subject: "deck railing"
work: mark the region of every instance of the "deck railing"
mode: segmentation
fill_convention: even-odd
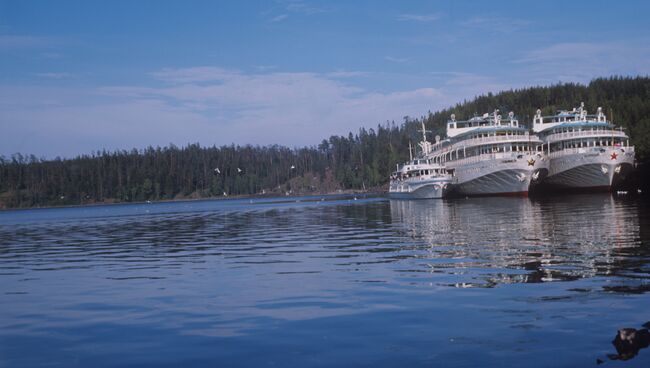
[[[629,138],[624,132],[617,130],[584,130],[580,131],[557,133],[551,134],[547,136],[546,141],[549,142],[554,142],[568,139],[590,137],[598,136],[604,138],[620,137],[625,138]]]
[[[525,151],[527,152],[518,152],[509,152],[487,153],[456,160],[450,160],[446,162],[443,162],[443,164],[452,166],[462,165],[484,161],[493,160],[508,160],[525,159],[528,157],[536,155],[542,152]]]
[[[502,136],[495,136],[475,138],[460,141],[440,150],[431,151],[432,156],[437,156],[457,150],[461,151],[465,148],[481,145],[485,145],[497,143],[530,143],[535,143],[540,144],[543,142],[535,135],[506,135]]]

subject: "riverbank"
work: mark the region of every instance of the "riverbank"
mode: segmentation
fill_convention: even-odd
[[[77,204],[55,205],[28,206],[22,207],[3,207],[3,203],[0,203],[0,211],[30,210],[35,209],[70,208],[75,208],[95,206],[106,206],[132,204],[175,203],[211,200],[219,201],[224,200],[257,199],[291,197],[318,196],[358,195],[379,195],[387,193],[387,188],[383,187],[378,187],[365,190],[357,190],[353,189],[332,191],[328,192],[295,192],[291,191],[283,193],[274,192],[264,193],[259,193],[248,195],[216,196],[178,196],[172,199],[149,200],[141,201],[122,201],[111,198],[103,201],[94,201]]]

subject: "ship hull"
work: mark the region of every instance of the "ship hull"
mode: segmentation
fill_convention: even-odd
[[[456,186],[455,190],[457,194],[468,196],[503,195],[512,195],[527,196],[530,185],[530,173],[525,170],[508,169],[495,171],[485,175],[482,175],[474,179],[460,183]]]
[[[623,181],[628,174],[633,170],[634,156],[634,152],[625,152],[625,150],[616,149],[603,152],[594,152],[586,151],[575,153],[571,153],[552,158],[549,175],[544,181],[545,184],[551,187],[566,189],[576,189],[594,191],[609,191],[614,186]]]
[[[548,160],[541,155],[523,155],[523,157],[517,157],[513,155],[501,155],[490,159],[462,165],[455,165],[451,161],[448,165],[454,168],[458,180],[454,187],[454,193],[461,196],[477,196],[504,195],[527,196],[530,190],[543,180],[548,173]]]
[[[393,199],[437,199],[446,197],[450,190],[451,186],[449,181],[435,181],[435,182],[411,184],[412,183],[392,184],[389,191],[389,197]]]

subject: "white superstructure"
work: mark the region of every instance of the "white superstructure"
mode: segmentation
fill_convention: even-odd
[[[521,127],[511,111],[505,119],[496,110],[491,114],[487,114],[464,121],[457,121],[453,114],[447,124],[447,139],[434,144],[429,155],[433,162],[446,166],[448,170],[453,170],[455,177],[455,191],[462,195],[503,195],[508,194],[527,195],[532,185],[538,183],[547,175],[549,162],[541,149],[542,142],[536,135],[531,135],[527,129]]]
[[[543,182],[558,187],[571,188],[596,188],[608,190],[631,171],[634,165],[634,147],[629,145],[629,137],[620,129],[615,129],[614,125],[608,121],[600,106],[595,115],[589,115],[582,102],[581,106],[570,111],[560,111],[557,115],[543,117],[538,109],[533,121],[533,130],[540,135],[544,143],[544,150],[550,159],[549,175]]]
[[[431,143],[427,141],[424,123],[422,123],[422,129],[423,139],[419,144],[421,151],[415,158],[411,157],[410,161],[402,165],[398,165],[396,171],[391,174],[389,189],[389,194],[390,198],[415,199],[442,198],[447,195],[451,189],[451,185],[454,180],[453,173],[447,171],[445,167],[438,163],[434,163],[431,158],[427,157],[431,150]]]

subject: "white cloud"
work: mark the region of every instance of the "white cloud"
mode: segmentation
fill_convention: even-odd
[[[530,21],[523,19],[513,19],[499,16],[489,15],[481,15],[472,17],[459,23],[460,25],[468,28],[472,28],[484,31],[509,34],[527,27],[531,25]]]
[[[515,61],[519,63],[542,62],[551,62],[559,60],[571,60],[589,58],[595,57],[607,50],[610,45],[591,43],[559,43],[525,52],[524,56]]]
[[[321,7],[315,6],[309,2],[297,0],[283,0],[281,1],[277,1],[279,8],[274,6],[274,9],[267,12],[265,12],[265,17],[270,15],[274,13],[281,12],[282,14],[277,15],[269,19],[269,22],[279,22],[284,20],[288,18],[289,14],[300,15],[308,15],[308,16],[326,12],[330,11],[328,9]]]
[[[6,49],[25,48],[38,47],[51,45],[56,42],[54,39],[46,37],[41,37],[26,35],[0,35],[0,50]]]
[[[400,122],[404,115],[417,116],[450,103],[448,98],[435,88],[427,88],[390,92],[369,91],[324,74],[310,73],[247,73],[215,67],[199,67],[182,69],[166,69],[150,74],[166,83],[158,87],[128,86],[92,88],[0,87],[0,121],[8,122],[0,139],[1,154],[9,154],[17,151],[52,157],[58,155],[72,155],[103,148],[110,149],[165,145],[171,142],[181,145],[191,142],[199,142],[205,145],[220,144],[282,144],[290,146],[313,145],[334,134],[346,134],[363,126],[371,127],[390,119]]]
[[[553,44],[526,52],[520,57],[513,60],[513,65],[525,70],[530,79],[538,83],[551,83],[559,81],[570,82],[587,82],[596,77],[614,75],[647,75],[650,71],[650,65],[645,61],[650,60],[650,46],[634,40],[623,42],[589,43],[581,42],[568,42]]]
[[[35,73],[35,76],[43,78],[52,79],[64,79],[73,78],[74,76],[73,74],[65,72],[46,72],[42,73]]]
[[[56,52],[45,52],[40,55],[40,56],[45,59],[55,60],[64,58],[64,55],[60,53]]]
[[[410,58],[402,58],[389,56],[385,56],[384,59],[391,62],[398,63],[406,63],[410,61]]]
[[[369,72],[360,71],[356,71],[336,70],[338,71],[327,73],[326,75],[327,77],[336,78],[345,78],[364,77],[368,77],[373,74]]]
[[[462,89],[466,94],[466,98],[470,98],[479,94],[490,92],[496,92],[512,88],[513,85],[511,81],[500,81],[495,77],[463,72],[452,72],[447,73],[448,77],[445,82],[445,85],[455,90]]]
[[[419,76],[411,89],[378,91],[360,87],[356,78],[374,78],[371,82],[409,77],[359,71],[337,70],[327,73],[281,72],[266,68],[251,72],[212,66],[161,69],[150,73],[150,83],[135,85],[84,87],[0,86],[0,154],[8,155],[14,152],[34,153],[40,156],[73,155],[103,148],[114,149],[195,142],[207,145],[218,144],[258,144],[311,145],[334,134],[343,134],[390,120],[400,122],[405,115],[418,116],[447,107],[480,94],[533,85],[567,81],[586,82],[595,77],[616,74],[629,75],[650,73],[650,47],[635,40],[625,42],[595,43],[558,43],[513,55],[506,74],[487,75],[464,72],[437,72]],[[385,57],[389,61],[405,63],[410,59]],[[43,73],[42,77],[66,77],[55,73]]]
[[[270,19],[269,21],[272,22],[279,22],[287,18],[289,16],[286,14],[282,14],[277,16],[276,16]]]
[[[179,69],[166,68],[152,73],[151,74],[154,78],[171,83],[181,83],[202,82],[217,81],[227,79],[240,73],[235,70],[231,70],[218,67],[208,66],[204,67],[195,67]]]
[[[286,6],[286,10],[297,13],[301,13],[309,15],[321,13],[328,11],[324,8],[314,6],[303,1],[290,1]]]
[[[259,71],[262,72],[273,70],[278,68],[277,66],[273,65],[255,65],[254,68]]]
[[[442,16],[441,14],[437,13],[433,13],[431,14],[400,14],[397,19],[400,21],[406,21],[427,22],[433,22],[441,18]]]

